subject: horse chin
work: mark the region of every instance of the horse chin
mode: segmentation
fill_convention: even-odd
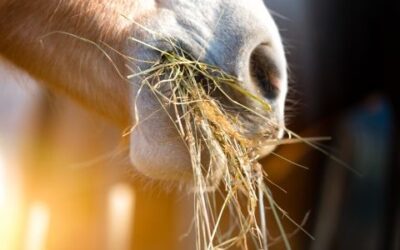
[[[189,181],[192,179],[191,174],[191,169],[188,152],[182,151],[180,143],[173,145],[146,144],[141,142],[142,140],[134,136],[134,141],[136,142],[131,143],[131,150],[130,155],[131,161],[137,171],[147,177],[158,180]]]
[[[192,179],[192,173],[190,157],[188,150],[184,143],[174,128],[169,126],[162,126],[158,121],[155,125],[153,120],[148,122],[144,122],[135,128],[131,135],[130,152],[131,163],[138,172],[152,179],[158,180],[179,181],[186,182]],[[154,128],[158,125],[160,128]]]

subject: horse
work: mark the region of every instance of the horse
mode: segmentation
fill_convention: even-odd
[[[140,173],[152,179],[169,180],[185,180],[191,178],[190,156],[168,116],[162,109],[148,89],[141,89],[136,78],[129,79],[122,77],[132,73],[130,69],[141,70],[146,68],[142,61],[155,61],[161,57],[160,52],[142,44],[147,44],[166,52],[172,49],[165,39],[174,39],[193,57],[205,63],[217,66],[239,80],[244,88],[251,93],[261,97],[271,104],[272,110],[268,116],[275,120],[278,128],[274,133],[274,138],[281,138],[284,128],[284,107],[287,90],[287,65],[282,41],[277,27],[263,0],[83,0],[35,1],[13,0],[0,0],[0,55],[12,64],[21,69],[53,91],[68,96],[89,109],[107,118],[119,127],[122,132],[128,128],[135,127],[129,135],[129,153],[132,166]],[[266,124],[255,121],[245,123],[255,134],[266,129]],[[120,54],[138,59],[133,66],[121,59]],[[263,156],[272,150],[271,146],[267,146],[260,151]],[[140,122],[135,121],[135,117],[143,117]]]

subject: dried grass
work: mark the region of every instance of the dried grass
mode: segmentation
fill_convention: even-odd
[[[282,211],[274,201],[271,193],[265,182],[262,166],[257,162],[257,151],[260,146],[260,141],[247,139],[245,135],[245,128],[241,122],[240,115],[227,109],[226,106],[236,106],[241,110],[254,113],[264,119],[269,120],[257,111],[238,102],[229,95],[226,89],[230,89],[238,92],[257,103],[267,111],[271,110],[270,105],[261,98],[246,91],[236,79],[217,68],[191,59],[185,51],[174,44],[175,50],[170,52],[160,51],[162,58],[148,69],[129,76],[129,78],[140,77],[142,81],[142,87],[146,87],[152,91],[175,125],[190,153],[193,172],[193,181],[195,201],[195,225],[197,242],[196,249],[229,249],[233,246],[248,249],[252,246],[258,249],[268,249],[268,245],[264,199],[266,198],[281,232],[281,237],[287,249],[291,248],[280,220]],[[229,227],[222,226],[222,219],[229,213]],[[218,203],[216,196],[223,196],[223,203]],[[215,96],[221,97],[230,104],[220,102]]]

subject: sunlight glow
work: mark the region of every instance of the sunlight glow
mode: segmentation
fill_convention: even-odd
[[[108,231],[107,235],[108,239],[108,249],[112,249],[125,250],[130,249],[130,240],[132,233],[132,220],[134,212],[135,197],[132,188],[127,184],[120,183],[113,186],[110,190],[108,194]]]
[[[24,250],[41,250],[45,249],[46,242],[48,230],[50,219],[50,212],[47,206],[43,203],[39,202],[35,202],[30,206],[29,210],[27,226]]]
[[[9,172],[16,169],[11,169],[12,164],[7,160],[5,156],[4,151],[0,149],[0,249],[15,249],[18,241],[17,238],[17,233],[21,220],[20,216],[21,212],[21,206],[20,195],[18,191],[18,180],[17,182],[16,177]]]

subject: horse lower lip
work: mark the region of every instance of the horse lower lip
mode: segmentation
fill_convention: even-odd
[[[270,154],[276,147],[276,145],[272,145],[274,144],[270,145],[266,145],[262,147],[258,150],[257,149],[258,158],[263,158]]]

